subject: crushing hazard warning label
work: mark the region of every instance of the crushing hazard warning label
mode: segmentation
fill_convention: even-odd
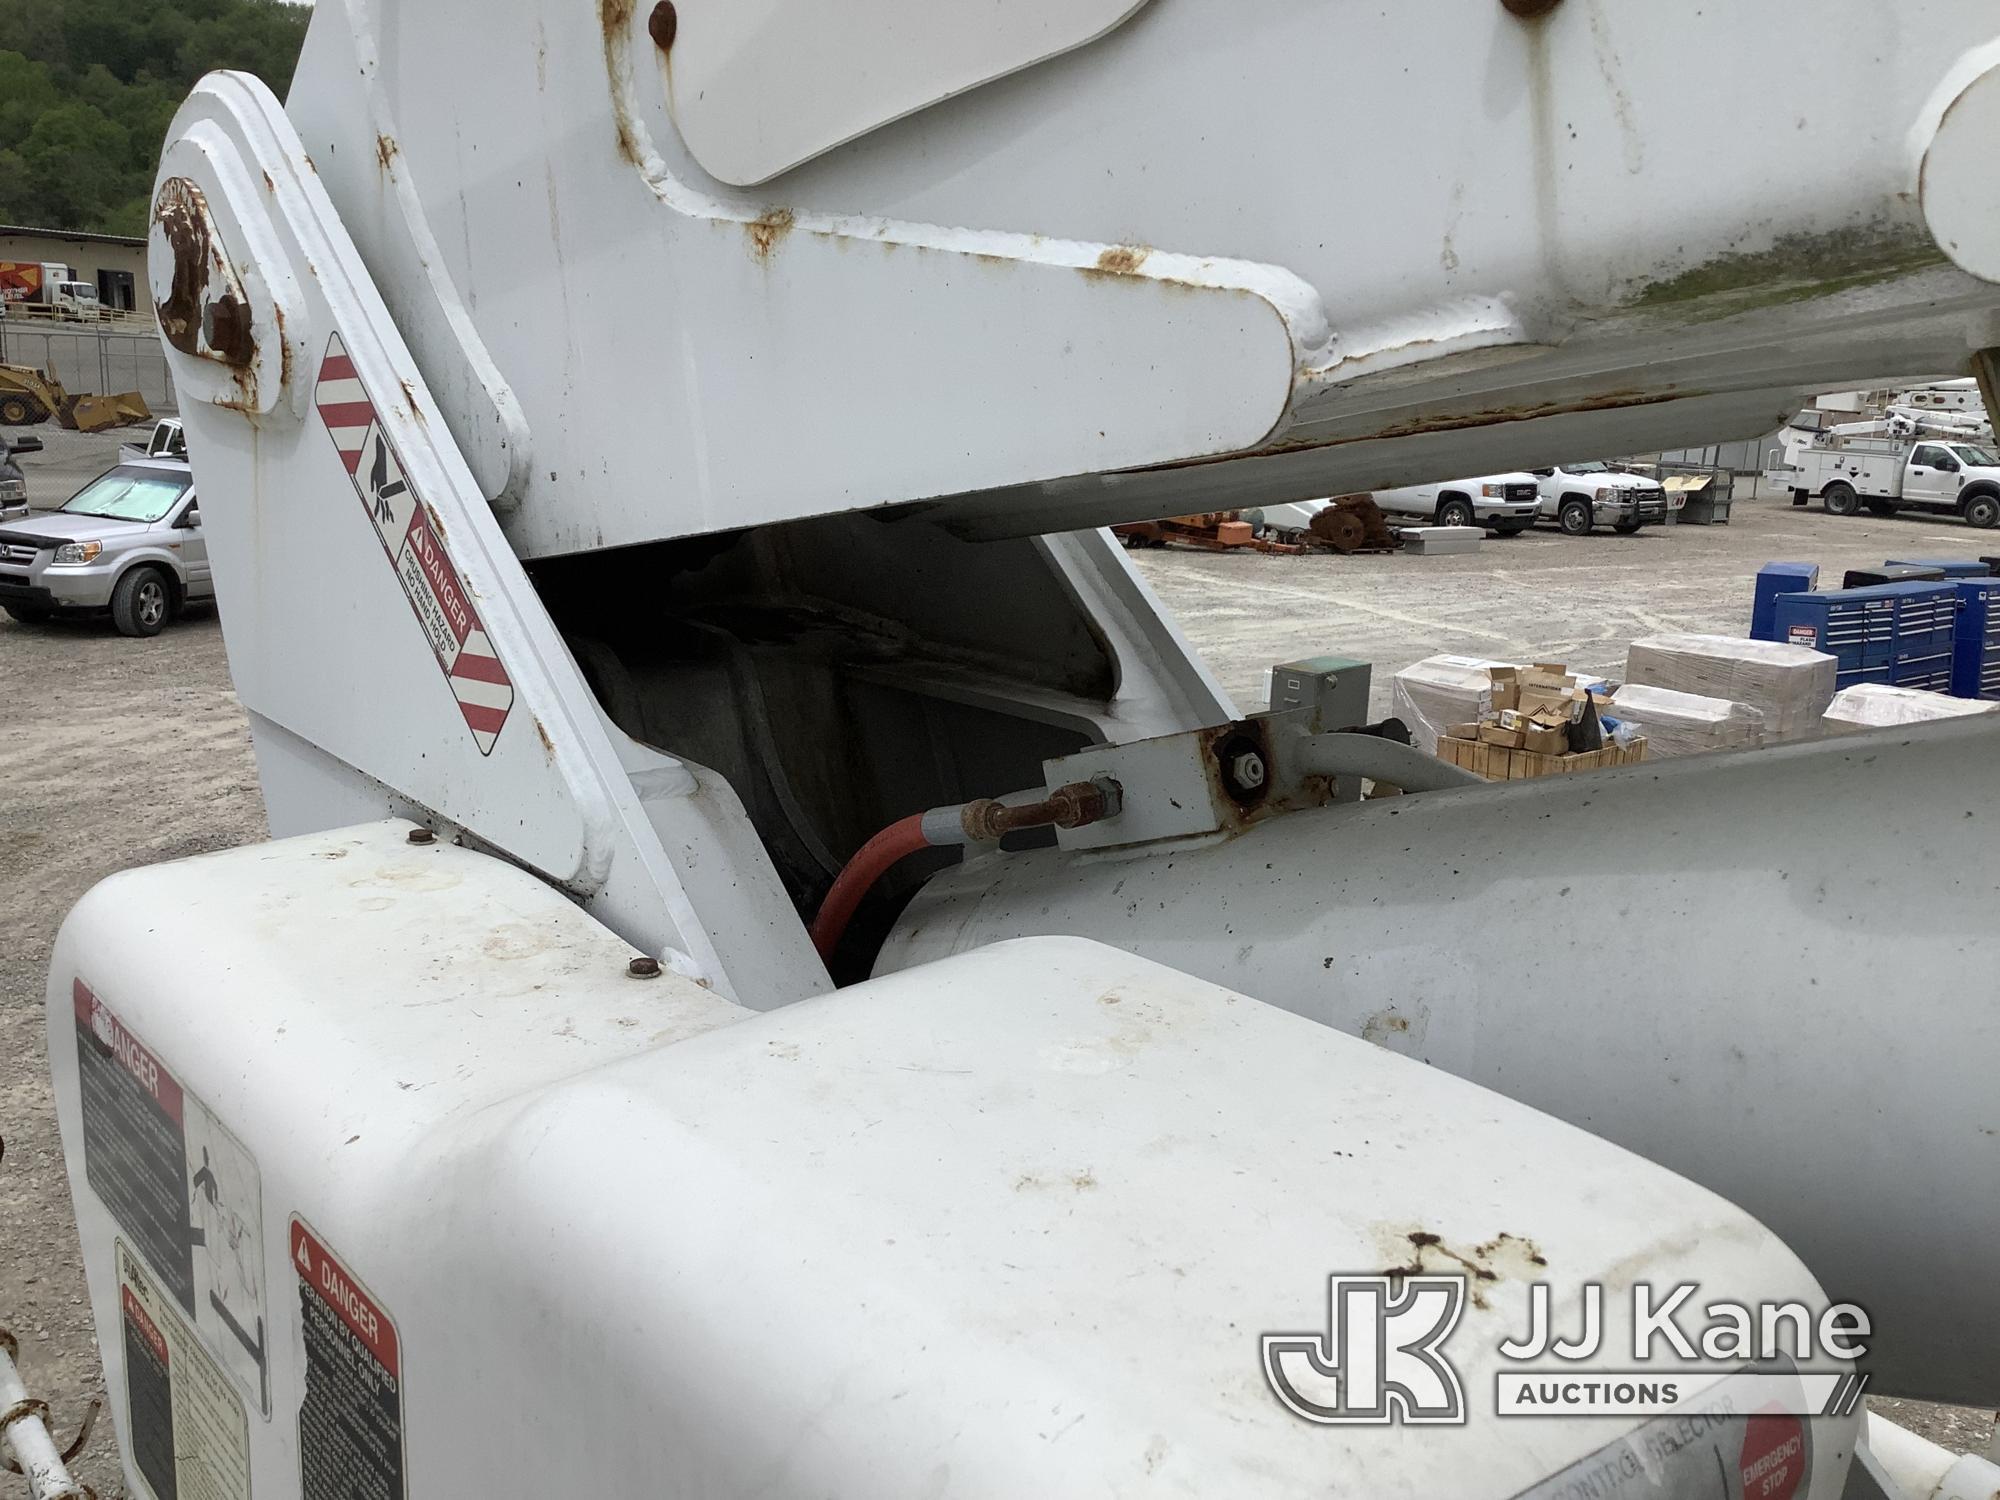
[[[315,405],[481,753],[490,754],[511,708],[515,692],[426,507],[410,485],[373,402],[367,394],[339,335],[331,336],[315,388]]]
[[[306,1392],[298,1418],[302,1500],[403,1500],[405,1489],[400,1341],[391,1317],[299,1218],[291,1220],[291,1257],[299,1287],[304,1347]]]
[[[82,1110],[85,1177],[164,1292],[193,1323],[198,1336],[266,1415],[269,1402],[260,1176],[250,1153],[81,978],[72,981],[74,1028]]]
[[[173,1304],[121,1238],[115,1245],[119,1288],[121,1341],[127,1392],[126,1452],[155,1500],[246,1500],[251,1490],[247,1420],[241,1399],[176,1313]]]

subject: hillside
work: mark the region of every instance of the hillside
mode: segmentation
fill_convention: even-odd
[[[195,79],[215,68],[237,68],[257,74],[283,97],[312,11],[273,0],[0,0],[0,223],[143,235],[155,165],[171,117]]]

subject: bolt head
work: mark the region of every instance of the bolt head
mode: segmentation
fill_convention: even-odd
[[[407,842],[412,845],[430,845],[435,841],[436,835],[432,829],[425,827],[418,827],[410,830],[407,836]]]
[[[1255,751],[1245,751],[1232,758],[1230,767],[1231,775],[1238,785],[1247,790],[1254,790],[1263,786],[1268,775],[1263,757]]]
[[[1516,16],[1525,19],[1534,19],[1546,14],[1555,9],[1560,0],[1502,0],[1503,7]]]
[[[656,958],[642,955],[633,958],[629,961],[626,971],[629,977],[644,979],[658,977],[662,972],[662,966]]]

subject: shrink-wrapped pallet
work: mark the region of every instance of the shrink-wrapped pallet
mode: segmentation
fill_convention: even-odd
[[[1760,710],[1748,704],[1639,683],[1630,683],[1620,688],[1605,707],[1605,712],[1646,737],[1653,757],[1681,755],[1720,750],[1760,747],[1765,741],[1764,716]]]
[[[1990,701],[1961,699],[1934,692],[1876,683],[1862,683],[1837,692],[1823,719],[1831,732],[1850,732],[1862,729],[1908,725],[1990,713],[1999,705]]]
[[[1746,704],[1761,711],[1766,743],[1812,738],[1822,732],[1821,718],[1834,696],[1838,663],[1833,656],[1801,646],[1716,635],[1681,634],[1652,637],[1633,642],[1628,653],[1626,681]]]
[[[1488,669],[1513,664],[1460,655],[1437,655],[1422,660],[1394,674],[1392,681],[1392,714],[1410,728],[1414,746],[1428,754],[1437,754],[1437,741],[1449,725],[1479,720],[1492,707],[1492,684]]]

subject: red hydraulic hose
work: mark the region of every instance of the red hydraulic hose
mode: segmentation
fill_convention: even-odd
[[[846,863],[826,895],[810,927],[810,936],[823,961],[830,962],[856,909],[865,895],[890,868],[905,857],[931,845],[924,831],[925,814],[912,814],[879,831]]]
[[[875,834],[844,866],[827,893],[808,931],[821,959],[829,963],[862,899],[888,870],[905,857],[927,847],[952,847],[975,843],[996,843],[1008,833],[1051,825],[1070,830],[1115,814],[1121,801],[1115,782],[1072,782],[1036,801],[1009,805],[990,798],[909,815]]]

